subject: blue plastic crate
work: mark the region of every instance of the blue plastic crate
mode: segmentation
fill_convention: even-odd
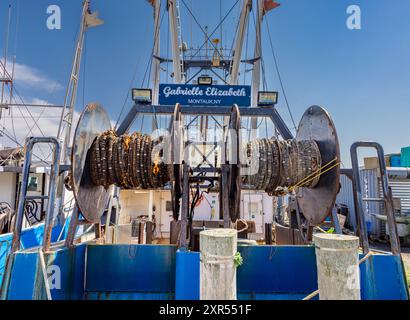
[[[390,163],[391,167],[401,167],[401,155],[391,155],[390,159]]]
[[[410,167],[410,147],[405,147],[401,149],[401,166],[406,167]]]

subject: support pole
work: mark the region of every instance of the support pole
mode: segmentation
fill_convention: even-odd
[[[154,20],[155,24],[154,33],[154,49],[153,53],[154,57],[159,57],[160,53],[160,20],[161,0],[156,0],[153,2],[154,12]],[[153,89],[152,98],[154,104],[158,104],[158,94],[160,78],[160,61],[156,58],[152,58],[152,81]]]
[[[179,84],[184,82],[183,67],[183,62],[181,58],[182,57],[181,50],[182,43],[181,43],[179,35],[180,33],[180,24],[178,8],[176,0],[168,0],[168,5],[169,19],[171,39],[173,63],[174,82]]]
[[[182,200],[181,219],[180,224],[181,226],[179,242],[179,248],[183,250],[185,250],[188,248],[187,237],[188,213],[189,215],[189,203],[190,199],[189,194],[189,176],[190,168],[188,164],[184,164],[183,167],[183,195]]]
[[[320,300],[360,300],[360,282],[359,259],[358,253],[359,241],[359,237],[334,234],[314,234],[314,241],[316,248],[316,255],[318,279],[318,284]]]
[[[234,256],[237,251],[237,231],[232,229],[211,229],[200,232],[200,254],[201,258],[200,267],[200,300],[237,300],[236,275],[236,267],[234,261]]]
[[[154,193],[151,189],[149,192],[148,209],[148,221],[151,221],[152,223],[153,218],[153,214],[154,198]]]
[[[71,219],[70,222],[69,227],[65,241],[65,246],[68,247],[72,247],[73,245],[76,232],[78,224],[79,219],[79,213],[77,205],[76,204],[71,215]]]
[[[274,209],[274,200],[272,197],[268,196],[263,196],[262,198],[263,210],[263,219],[265,230],[265,244],[267,245],[271,245],[273,244],[272,233],[273,215]]]
[[[223,215],[223,218],[224,228],[229,228],[230,226],[229,204],[229,194],[226,187],[228,185],[229,165],[224,164],[220,166],[222,171],[221,176],[221,185],[225,187],[221,188],[224,189],[221,193],[221,207]]]

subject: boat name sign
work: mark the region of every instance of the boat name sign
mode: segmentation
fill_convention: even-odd
[[[160,84],[159,93],[159,105],[173,105],[177,103],[184,105],[223,106],[230,106],[234,104],[243,107],[249,107],[251,103],[251,86],[238,86],[216,85],[194,85],[188,84],[184,85],[178,84]]]

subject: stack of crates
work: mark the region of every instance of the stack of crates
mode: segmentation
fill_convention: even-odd
[[[402,166],[401,159],[401,155],[399,154],[392,154],[391,156],[390,154],[390,159],[391,167],[400,167]]]
[[[410,167],[410,147],[405,147],[401,149],[401,166],[404,167]]]

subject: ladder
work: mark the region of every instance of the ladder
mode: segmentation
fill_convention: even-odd
[[[20,248],[20,243],[23,220],[25,209],[26,201],[34,200],[48,200],[43,239],[43,251],[46,252],[50,249],[51,234],[53,226],[55,206],[55,195],[57,187],[59,172],[59,163],[61,151],[60,144],[56,138],[50,137],[30,137],[32,138],[27,138],[25,146],[25,154],[23,170],[22,183],[20,191],[19,200],[14,230],[13,233],[12,252],[17,252]],[[53,161],[51,167],[49,182],[49,192],[48,196],[29,196],[27,195],[33,151],[33,147],[37,144],[51,144],[54,146],[53,151]]]

